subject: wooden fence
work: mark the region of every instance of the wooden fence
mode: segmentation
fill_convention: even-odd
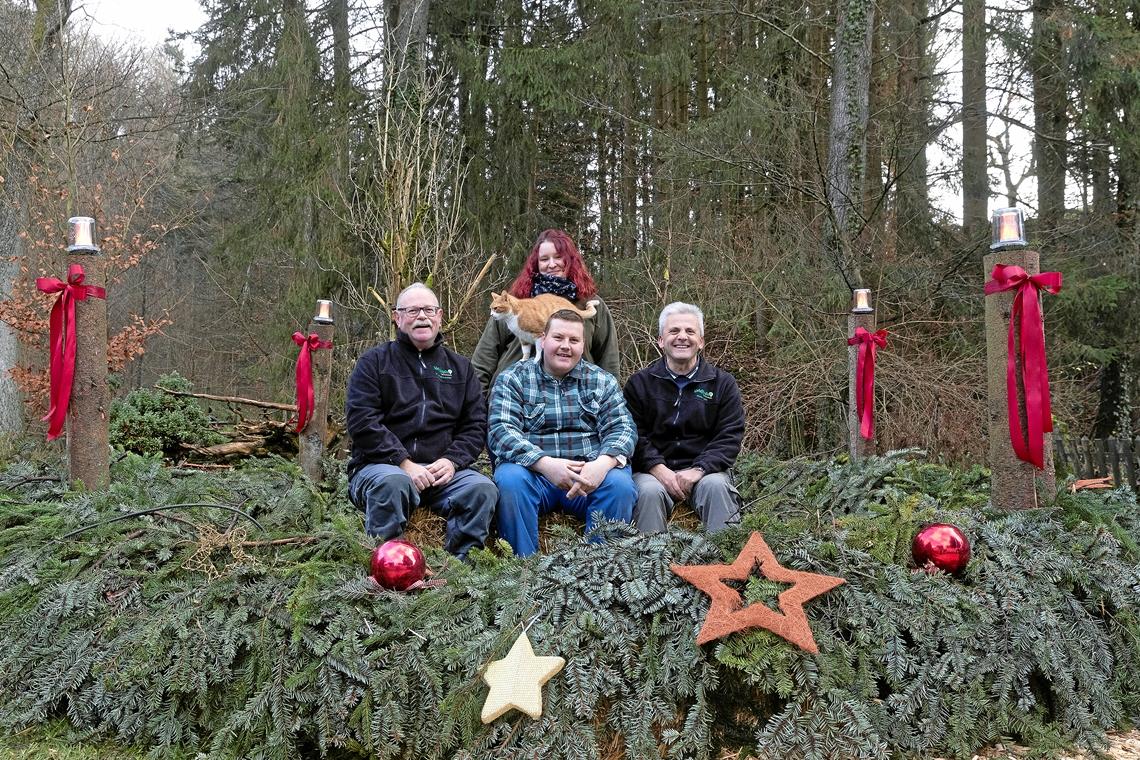
[[[1090,439],[1086,437],[1074,439],[1066,435],[1055,434],[1053,438],[1055,463],[1059,473],[1070,473],[1081,479],[1111,477],[1116,485],[1129,485],[1133,491],[1138,491],[1138,474],[1140,470],[1140,435],[1133,440],[1116,438],[1102,439]]]

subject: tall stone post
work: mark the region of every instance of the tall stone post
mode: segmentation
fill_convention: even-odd
[[[328,430],[327,415],[333,360],[332,349],[318,349],[311,352],[311,366],[314,395],[314,406],[312,415],[299,435],[299,460],[303,471],[313,482],[320,482],[323,478],[321,459],[325,451]],[[309,324],[309,334],[315,333],[322,344],[331,343],[334,333],[334,320],[331,314],[331,301],[319,300],[316,314]]]
[[[991,501],[995,507],[1005,510],[1033,509],[1055,497],[1055,475],[1052,438],[1047,432],[1044,436],[1044,466],[1042,470],[1017,457],[1011,441],[1007,396],[1008,335],[1015,291],[1003,291],[985,297],[989,439],[989,463],[991,470]],[[1030,277],[1040,273],[1040,256],[1036,250],[1007,250],[994,251],[983,258],[985,282],[990,282],[993,268],[999,263],[1021,267]],[[1022,431],[1028,431],[1025,394],[1019,350],[1021,345],[1014,343],[1017,406]],[[1017,240],[1024,240],[1021,231],[1017,230]],[[995,212],[995,227],[999,221]],[[1001,240],[995,232],[995,240]]]
[[[110,395],[107,379],[107,311],[105,298],[88,297],[75,302],[76,355],[72,389],[67,418],[67,445],[70,481],[79,480],[89,490],[103,488],[109,484],[109,433]],[[89,217],[74,217],[69,220],[68,268],[77,264],[83,267],[84,285],[104,287],[105,283],[104,264],[95,240],[95,220]]]
[[[848,345],[849,400],[848,412],[849,454],[852,461],[861,460],[876,454],[876,443],[874,438],[869,440],[862,437],[860,430],[860,419],[857,407],[857,374],[858,358],[860,347],[856,345]],[[854,337],[856,329],[860,327],[872,333],[876,330],[876,315],[871,305],[869,289],[858,289],[854,291],[854,304],[848,316],[848,338]],[[874,398],[865,400],[869,404],[874,404]]]

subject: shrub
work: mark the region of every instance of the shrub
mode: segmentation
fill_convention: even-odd
[[[138,389],[112,403],[109,431],[111,444],[122,449],[146,455],[160,455],[173,458],[180,452],[180,443],[208,445],[225,441],[224,437],[210,429],[210,418],[195,399],[166,393],[161,388],[177,391],[188,391],[191,387],[190,381],[174,372],[160,377],[154,389]]]

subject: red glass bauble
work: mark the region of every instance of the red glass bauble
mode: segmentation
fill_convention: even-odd
[[[955,525],[938,523],[930,525],[920,530],[913,540],[912,547],[912,555],[918,567],[925,568],[931,565],[951,574],[959,572],[966,566],[971,554],[970,543],[963,531]]]
[[[424,578],[426,567],[424,557],[420,549],[410,542],[400,539],[393,539],[382,544],[374,550],[371,560],[371,576],[380,585],[390,590],[403,591]]]

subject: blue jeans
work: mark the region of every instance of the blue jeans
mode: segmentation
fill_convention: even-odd
[[[567,494],[542,476],[522,466],[511,463],[500,463],[495,471],[495,482],[499,489],[499,503],[497,517],[499,535],[509,542],[517,556],[528,556],[538,551],[538,516],[557,510],[569,513],[585,521],[587,532],[595,526],[598,513],[606,520],[630,522],[636,495],[630,468],[614,468],[607,473],[601,485],[591,494],[568,499]]]
[[[385,464],[368,464],[355,473],[349,484],[349,494],[352,502],[365,511],[365,530],[370,535],[386,541],[404,533],[411,510],[421,504],[447,519],[445,549],[463,560],[470,549],[485,544],[497,498],[497,489],[489,478],[473,470],[457,470],[452,480],[442,487],[430,487],[419,493],[410,479],[399,467]]]

